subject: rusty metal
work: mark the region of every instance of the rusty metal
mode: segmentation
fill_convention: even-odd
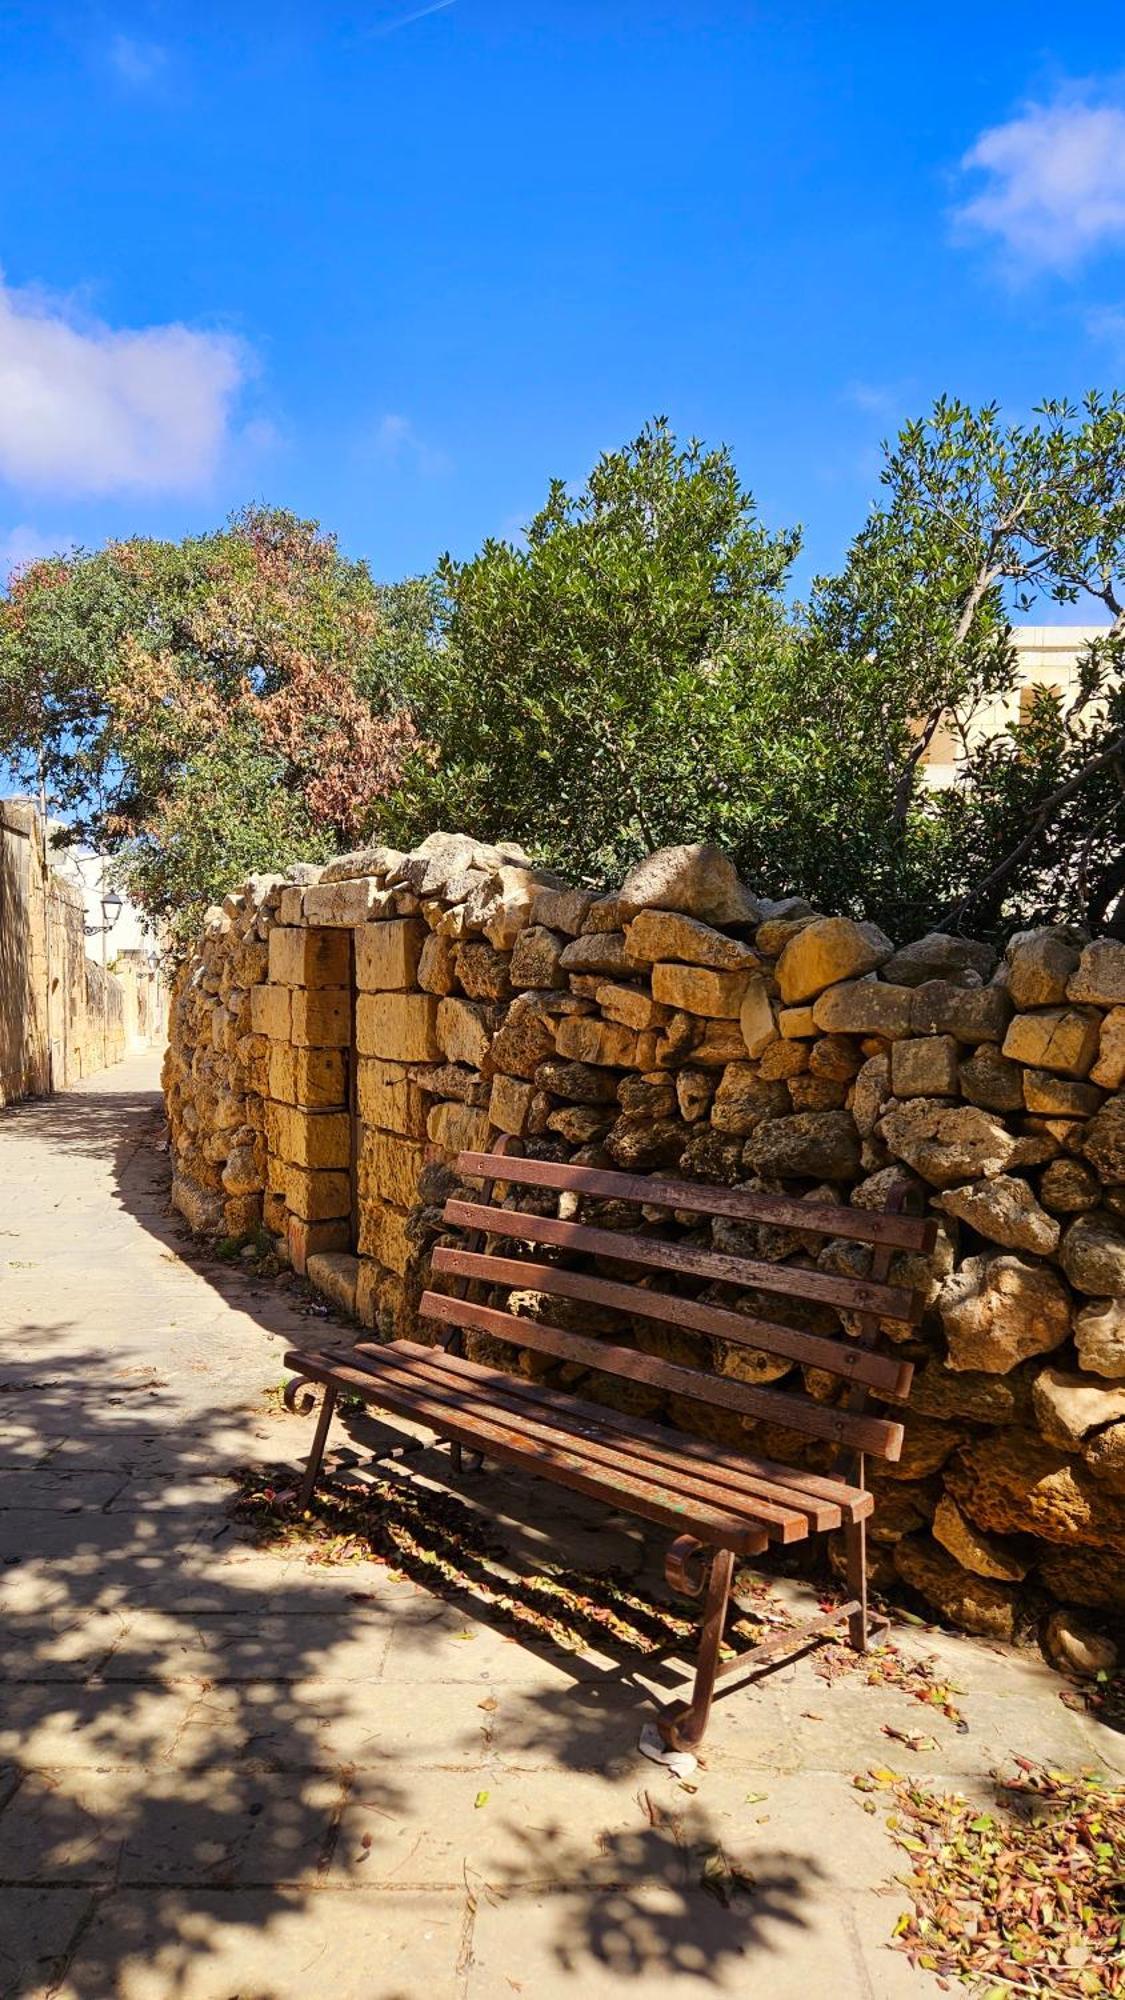
[[[706,1729],[719,1669],[720,1651],[731,1589],[734,1559],[730,1549],[720,1549],[715,1552],[708,1575],[691,1701],[667,1704],[657,1715],[657,1727],[666,1746],[671,1749],[694,1750],[701,1741]]]
[[[317,1404],[321,1386],[320,1381],[298,1373],[286,1382],[282,1391],[284,1405],[291,1413],[302,1416],[310,1414]],[[300,1357],[286,1357],[296,1362]]]
[[[335,1405],[337,1392],[335,1384],[329,1382],[326,1387],[316,1428],[304,1475],[297,1496],[298,1511],[304,1512],[310,1504],[322,1461],[325,1444]]]
[[[665,1577],[671,1589],[678,1594],[693,1598],[702,1594],[707,1575],[706,1561],[703,1568],[693,1569],[688,1565],[698,1562],[699,1558],[706,1555],[703,1545],[694,1537],[686,1535],[677,1538],[670,1546],[665,1558]]]

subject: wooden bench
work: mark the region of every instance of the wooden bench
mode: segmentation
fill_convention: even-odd
[[[657,1719],[668,1747],[694,1747],[703,1737],[718,1676],[791,1653],[846,1630],[853,1648],[865,1650],[869,1637],[865,1525],[874,1505],[864,1479],[864,1456],[900,1457],[903,1425],[866,1407],[871,1390],[902,1399],[910,1388],[911,1364],[873,1351],[880,1317],[914,1324],[921,1313],[918,1294],[887,1279],[895,1251],[931,1251],[936,1224],[898,1211],[815,1205],[781,1196],[525,1158],[501,1151],[458,1156],[458,1174],[482,1184],[479,1194],[447,1200],[443,1220],[464,1235],[433,1252],[433,1273],[451,1289],[424,1293],[420,1313],[446,1331],[442,1347],[405,1340],[290,1351],[285,1363],[299,1371],[286,1396],[308,1381],[326,1386],[298,1505],[310,1504],[338,1391],[353,1391],[378,1408],[420,1423],[451,1444],[457,1471],[463,1447],[642,1517],[673,1533],[665,1574],[677,1592],[702,1599],[702,1624],[691,1699],[667,1705]],[[762,1419],[833,1447],[832,1470],[817,1474],[743,1450],[720,1448],[659,1422],[624,1414],[582,1395],[465,1359],[462,1334],[471,1329],[583,1370],[617,1376],[752,1419]],[[719,1665],[736,1560],[842,1528],[845,1538],[848,1600],[832,1612]],[[758,1386],[535,1319],[514,1316],[496,1299],[514,1288],[605,1308],[767,1354],[838,1377],[846,1387],[839,1402],[824,1402],[790,1386]],[[718,1217],[871,1246],[869,1276],[857,1279],[671,1240],[647,1222],[638,1230],[609,1229],[572,1216],[581,1201],[638,1203],[684,1216]],[[754,1316],[690,1295],[692,1281],[746,1288],[846,1313],[848,1330],[835,1337]],[[555,1213],[524,1213],[514,1203],[529,1196]]]

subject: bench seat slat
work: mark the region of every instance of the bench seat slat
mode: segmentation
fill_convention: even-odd
[[[598,1302],[637,1317],[662,1321],[799,1362],[901,1398],[907,1396],[913,1373],[912,1364],[870,1352],[845,1338],[832,1339],[712,1305],[547,1264],[438,1245],[433,1254],[433,1271],[446,1275],[479,1280],[502,1287],[528,1288],[550,1295]]]
[[[853,1208],[820,1206],[787,1197],[655,1177],[651,1179],[622,1172],[512,1156],[466,1152],[457,1157],[457,1170],[467,1176],[641,1202],[645,1204],[794,1228],[929,1254],[935,1245],[937,1224],[933,1218],[908,1216]]]
[[[718,1377],[532,1320],[518,1317],[481,1304],[427,1291],[419,1304],[422,1316],[449,1325],[483,1331],[516,1346],[530,1347],[578,1362],[592,1369],[659,1386],[671,1392],[768,1421],[841,1445],[894,1460],[901,1454],[903,1425],[886,1419],[856,1414],[815,1402],[811,1397],[758,1387]]]
[[[831,1494],[813,1493],[793,1483],[793,1468],[769,1467],[766,1461],[728,1459],[665,1427],[523,1378],[449,1355],[445,1350],[400,1340],[389,1347],[358,1344],[355,1355],[409,1354],[463,1393],[465,1383],[485,1386],[488,1395],[521,1410],[529,1410],[585,1437],[615,1442],[677,1482],[688,1473],[713,1486],[716,1500],[732,1494],[748,1495],[802,1516],[802,1532],[826,1532],[840,1526],[845,1515],[851,1520],[856,1505],[861,1517],[872,1511],[871,1495],[842,1485]],[[820,1482],[829,1490],[833,1482]],[[787,1475],[781,1480],[770,1473]]]
[[[369,1355],[362,1364],[346,1352],[294,1350],[285,1359],[304,1377],[355,1390],[375,1405],[422,1422],[438,1433],[501,1462],[523,1466],[533,1473],[621,1509],[742,1554],[761,1554],[769,1544],[766,1527],[754,1527],[732,1511],[678,1500],[664,1488],[622,1472],[596,1471],[589,1461],[561,1446],[528,1436],[503,1412],[490,1419],[467,1415],[451,1400],[445,1401],[405,1382],[392,1371],[373,1369]]]
[[[845,1279],[817,1271],[776,1265],[652,1238],[450,1198],[442,1212],[446,1221],[459,1227],[575,1251],[614,1260],[727,1282],[914,1323],[921,1317],[921,1303],[917,1292],[882,1282]]]
[[[387,1372],[410,1388],[415,1386],[430,1400],[438,1399],[467,1417],[516,1421],[527,1435],[558,1443],[595,1465],[638,1478],[674,1496],[680,1495],[744,1517],[753,1525],[764,1525],[771,1539],[786,1545],[807,1537],[809,1519],[802,1510],[743,1484],[742,1489],[709,1476],[702,1466],[686,1467],[683,1461],[666,1462],[623,1432],[596,1426],[573,1412],[565,1417],[544,1405],[507,1394],[501,1377],[482,1386],[454,1365],[453,1371],[442,1367],[442,1352],[422,1346],[407,1352],[408,1343],[394,1343],[385,1348],[355,1350],[352,1359],[363,1366],[370,1360],[377,1377]]]

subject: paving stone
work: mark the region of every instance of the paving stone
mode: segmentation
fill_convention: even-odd
[[[50,1990],[54,1995],[54,1983],[63,1969],[70,1940],[77,1934],[92,1901],[89,1892],[79,1887],[16,1887],[0,1886],[0,1994],[7,2000],[38,2000]]]

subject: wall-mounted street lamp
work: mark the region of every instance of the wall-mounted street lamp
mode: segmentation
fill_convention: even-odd
[[[108,1067],[108,981],[106,957],[106,935],[114,927],[123,907],[122,897],[112,889],[101,896],[100,903],[103,920],[101,924],[84,924],[85,936],[101,935],[101,950],[102,1045],[103,1068]]]

